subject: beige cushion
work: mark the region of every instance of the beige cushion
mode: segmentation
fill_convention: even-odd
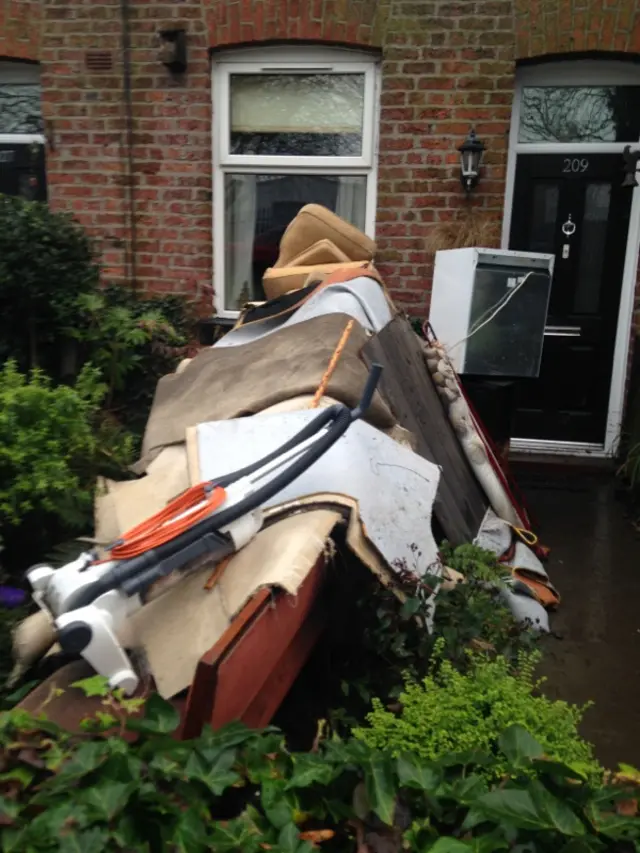
[[[326,239],[330,241],[352,261],[361,261],[372,260],[376,250],[376,244],[362,232],[321,205],[309,204],[302,208],[286,229],[280,243],[280,253],[275,268],[290,266],[292,261],[320,240]]]
[[[343,262],[349,262],[350,258],[342,251],[329,239],[323,239],[318,241],[291,260],[289,266],[293,267],[298,266],[305,266],[321,264],[327,264]]]
[[[354,269],[363,267],[363,261],[355,261],[346,263],[334,263],[306,266],[300,266],[281,268],[268,268],[263,275],[262,283],[267,300],[276,298],[292,291],[300,289],[314,280],[319,279],[339,269]]]

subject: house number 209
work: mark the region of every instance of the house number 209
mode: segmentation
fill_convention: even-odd
[[[589,166],[589,160],[585,158],[564,158],[563,173],[583,173],[587,171]]]

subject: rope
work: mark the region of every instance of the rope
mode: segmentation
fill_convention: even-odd
[[[201,483],[188,489],[157,513],[126,532],[110,549],[111,559],[118,560],[130,559],[172,540],[208,516],[222,505],[226,497],[226,491],[220,487],[211,488],[208,483]]]
[[[355,324],[355,320],[351,319],[347,324],[339,341],[331,357],[328,367],[323,376],[310,406],[313,409],[317,408],[327,389],[328,384],[333,374]]]

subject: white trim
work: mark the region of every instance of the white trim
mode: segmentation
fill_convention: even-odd
[[[221,164],[230,167],[250,165],[256,168],[262,168],[277,162],[278,166],[286,169],[299,166],[303,164],[311,167],[326,168],[341,167],[345,169],[370,168],[372,164],[373,144],[373,118],[376,76],[373,62],[335,62],[318,67],[316,60],[307,60],[296,63],[278,61],[277,66],[265,63],[264,59],[258,64],[249,62],[219,63],[216,71],[221,99],[221,126],[228,130],[230,126],[230,106],[228,94],[230,90],[230,77],[234,74],[246,74],[260,75],[272,73],[299,74],[318,72],[325,74],[358,74],[364,76],[362,143],[362,152],[360,156],[339,157],[244,155],[234,155],[229,152],[229,132],[221,133],[219,139]]]
[[[578,155],[582,153],[589,154],[614,154],[618,153],[621,155],[626,145],[635,145],[637,141],[631,142],[618,142],[578,143],[562,143],[556,142],[534,143],[519,143],[515,146],[517,154],[563,154]]]
[[[316,45],[294,46],[269,46],[250,48],[223,49],[215,52],[212,57],[213,65],[239,64],[244,65],[248,63],[259,64],[262,69],[269,70],[287,68],[294,70],[302,65],[307,65],[323,67],[335,65],[337,62],[346,64],[371,63],[379,61],[379,55],[373,52],[341,47],[325,47]]]
[[[14,134],[6,133],[0,133],[0,144],[23,145],[36,143],[45,145],[46,137],[42,134],[32,134],[18,133]]]
[[[518,143],[518,136],[523,86],[601,85],[640,85],[640,64],[591,60],[568,61],[520,67],[517,72],[509,140],[501,246],[508,249],[514,197],[517,154],[610,153],[621,153],[627,143]],[[623,419],[629,353],[640,248],[640,188],[634,188],[633,194],[623,272],[605,434],[603,444],[590,444],[517,438],[511,441],[513,449],[523,453],[540,454],[556,454],[602,458],[614,456],[617,451]]]
[[[372,239],[375,234],[380,108],[380,59],[372,53],[342,48],[309,47],[267,47],[218,52],[213,58],[212,113],[213,213],[212,233],[213,245],[213,297],[215,314],[221,318],[236,319],[240,312],[224,308],[224,173],[269,174],[307,174],[361,176],[366,177],[365,231]],[[229,77],[231,73],[313,73],[363,73],[365,81],[363,124],[363,148],[361,157],[287,157],[232,155],[228,152],[229,104]]]
[[[613,455],[617,449],[623,422],[626,382],[628,373],[628,359],[633,317],[640,245],[640,187],[636,187],[633,192],[626,249],[616,333],[604,447],[607,453]]]

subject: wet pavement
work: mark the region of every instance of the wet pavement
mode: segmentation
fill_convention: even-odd
[[[633,527],[625,507],[615,495],[615,484],[611,473],[587,473],[548,466],[540,470],[526,467],[514,471],[536,521],[540,539],[552,549],[549,572],[562,597],[560,608],[553,618],[552,627],[559,638],[551,640],[542,672],[549,679],[544,689],[548,696],[578,703],[593,701],[596,705],[586,713],[582,733],[595,744],[597,756],[606,767],[615,767],[621,761],[640,766],[640,535]]]

